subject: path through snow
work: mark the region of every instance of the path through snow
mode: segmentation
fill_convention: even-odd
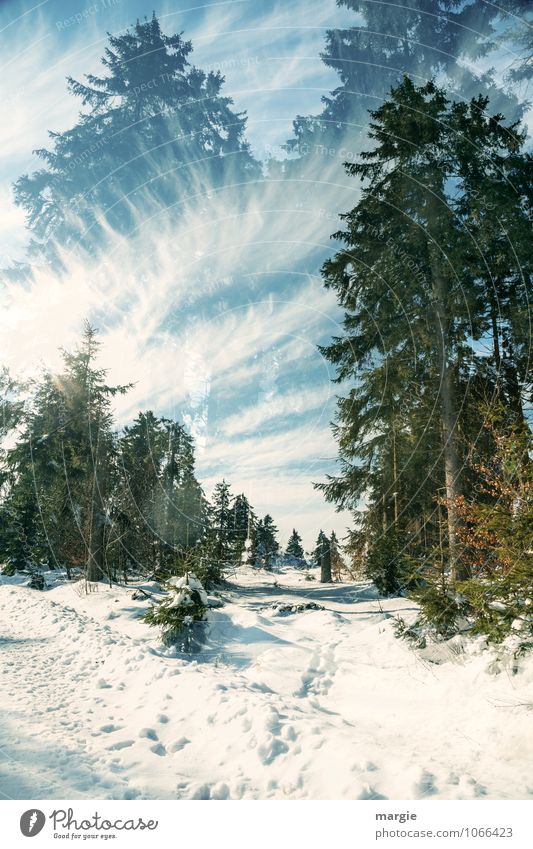
[[[301,799],[531,798],[533,663],[526,663],[515,673],[474,642],[466,653],[419,656],[393,636],[394,613],[412,616],[412,603],[402,598],[379,603],[365,585],[322,586],[305,582],[298,572],[259,577],[244,571],[225,594],[226,606],[212,613],[204,651],[191,658],[166,650],[139,617],[147,603],[131,600],[132,590],[102,588],[87,598],[69,584],[40,593],[5,578],[0,586],[0,651],[2,667],[2,712],[0,722],[0,793],[3,798],[196,798],[200,799],[269,798]],[[271,606],[278,602],[299,602],[313,600],[328,609],[281,616]]]

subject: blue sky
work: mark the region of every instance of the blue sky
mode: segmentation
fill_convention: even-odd
[[[142,408],[183,419],[196,437],[199,475],[208,492],[224,476],[236,492],[245,491],[257,512],[273,514],[285,543],[293,526],[300,530],[309,549],[321,528],[344,536],[350,516],[336,513],[311,486],[335,468],[336,447],[330,429],[335,403],[332,368],[316,349],[340,331],[341,315],[331,293],[324,291],[319,274],[321,261],[334,250],[328,236],[339,226],[336,214],[354,206],[358,188],[343,174],[342,161],[348,157],[341,152],[316,160],[315,191],[311,200],[305,185],[290,188],[273,183],[251,201],[238,218],[225,208],[223,196],[210,195],[210,217],[193,211],[179,229],[161,226],[147,235],[142,248],[118,241],[104,263],[93,268],[71,259],[66,277],[59,279],[46,270],[39,271],[31,288],[7,284],[2,293],[0,358],[17,373],[32,373],[38,361],[58,365],[58,346],[73,346],[86,315],[101,328],[102,360],[114,382],[137,381],[134,390],[120,400],[116,417],[124,425]],[[217,3],[166,2],[155,6],[165,33],[180,31],[193,42],[192,62],[203,69],[221,69],[226,78],[225,91],[248,116],[247,135],[257,159],[265,159],[290,137],[293,117],[320,112],[320,99],[337,85],[337,76],[319,60],[326,29],[359,23],[355,14],[338,8],[333,0],[230,0]],[[10,1],[0,4],[2,51],[1,97],[4,112],[0,140],[4,154],[0,168],[0,250],[2,266],[23,256],[27,238],[23,214],[13,205],[10,184],[22,173],[39,165],[31,150],[47,144],[47,130],[63,131],[76,120],[80,104],[66,92],[65,77],[98,72],[107,32],[119,33],[138,18],[151,15],[154,5],[135,0],[44,0],[35,4]]]
[[[278,186],[256,199],[239,220],[226,220],[223,199],[214,199],[216,227],[206,232],[203,220],[189,217],[184,235],[188,267],[176,272],[172,232],[151,240],[148,255],[157,257],[157,280],[139,273],[140,258],[124,248],[110,258],[104,275],[72,263],[66,282],[42,271],[31,290],[8,286],[2,330],[2,358],[15,371],[32,372],[36,363],[58,364],[57,347],[74,344],[85,314],[101,327],[102,361],[114,382],[136,380],[135,390],[123,399],[116,413],[122,424],[146,407],[184,419],[197,440],[199,475],[209,494],[215,481],[225,476],[236,492],[244,490],[259,513],[272,512],[285,542],[294,525],[302,532],[306,546],[311,547],[321,526],[344,535],[350,517],[337,514],[311,486],[333,468],[336,449],[329,426],[335,407],[332,369],[316,349],[340,329],[335,299],[322,288],[319,266],[331,249],[328,235],[338,226],[333,211],[348,208],[350,195],[340,160],[333,164],[338,177],[329,178],[332,162],[324,162],[324,203],[305,209],[305,192],[281,204]],[[234,1],[206,4],[182,2],[155,6],[165,32],[181,31],[194,43],[192,62],[201,68],[220,68],[226,77],[225,91],[248,116],[247,136],[259,160],[278,150],[290,135],[293,117],[320,111],[320,98],[336,85],[337,78],[319,59],[326,28],[355,20],[331,0],[288,3]],[[47,130],[63,130],[75,121],[80,104],[66,93],[65,77],[98,71],[107,31],[120,32],[138,17],[151,16],[153,6],[136,0],[75,0],[69,3],[50,0],[33,5],[7,1],[0,9],[3,45],[2,99],[11,116],[2,128],[0,247],[3,263],[23,257],[26,238],[23,215],[12,203],[10,184],[22,173],[39,165],[31,150],[47,144]]]

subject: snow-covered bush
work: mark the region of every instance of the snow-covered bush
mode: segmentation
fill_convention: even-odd
[[[160,627],[162,634],[162,640],[166,645],[181,644],[187,648],[193,623],[203,621],[208,607],[208,597],[202,584],[193,573],[187,573],[183,576],[170,578],[164,585],[169,592],[168,597],[160,603],[151,607],[144,616],[144,620],[150,625]]]

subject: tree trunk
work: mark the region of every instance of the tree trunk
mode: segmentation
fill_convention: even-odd
[[[394,519],[395,533],[398,534],[398,522],[399,518],[398,499],[398,479],[397,460],[396,437],[395,425],[393,421],[393,427],[392,431],[393,437],[393,489]]]
[[[99,493],[98,476],[95,475],[90,532],[89,537],[88,559],[87,566],[87,581],[92,582],[98,581],[103,577],[104,571],[104,541],[105,519],[101,501],[101,497]]]
[[[328,544],[327,548],[324,549],[321,556],[321,583],[332,583],[331,562],[331,552],[329,544]]]
[[[459,552],[457,500],[461,493],[461,470],[456,441],[457,415],[455,401],[455,391],[452,366],[449,361],[450,355],[449,326],[447,303],[448,288],[447,283],[439,267],[439,261],[434,254],[436,248],[430,249],[432,254],[432,282],[437,340],[437,351],[440,386],[441,429],[442,433],[447,517],[449,568],[451,583],[466,579],[469,575],[459,561]]]
[[[105,526],[104,497],[103,490],[104,480],[101,467],[101,462],[97,451],[94,461],[95,466],[94,470],[89,539],[87,567],[87,581],[92,582],[98,581],[104,576],[105,545]]]

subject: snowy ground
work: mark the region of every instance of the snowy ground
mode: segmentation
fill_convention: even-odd
[[[521,799],[533,797],[533,707],[533,658],[516,670],[474,641],[461,649],[416,653],[393,635],[394,615],[414,616],[412,603],[405,599],[375,600],[373,590],[362,584],[322,586],[296,573],[254,575],[245,570],[233,578],[222,609],[211,612],[206,648],[192,659],[163,648],[153,631],[138,619],[147,603],[132,600],[132,590],[102,588],[87,598],[70,585],[57,586],[43,593],[26,588],[19,579],[0,578],[0,648],[2,676],[0,732],[0,796],[4,798],[37,798],[358,799]],[[313,600],[328,609],[280,616],[270,604]]]

